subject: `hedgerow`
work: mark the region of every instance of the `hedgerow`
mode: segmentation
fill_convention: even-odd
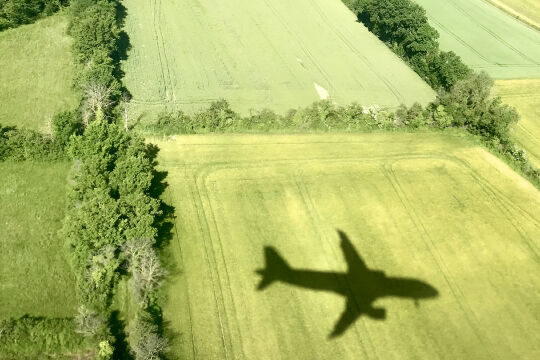
[[[5,359],[36,359],[41,358],[70,359],[88,356],[92,356],[92,351],[85,338],[75,332],[75,324],[71,318],[49,318],[24,316],[16,319],[9,319],[0,321],[0,358]]]
[[[539,187],[540,181],[540,170],[533,166],[527,159],[525,150],[518,147],[510,138],[510,128],[520,119],[515,109],[503,104],[500,98],[490,96],[493,82],[486,73],[476,74],[453,52],[444,52],[439,49],[438,32],[429,25],[425,10],[419,5],[410,0],[342,0],[370,30],[384,42],[440,94],[434,103],[435,107],[444,106],[445,112],[452,117],[452,126],[463,127],[470,132],[483,138],[485,144],[497,152]]]
[[[156,294],[159,285],[166,272],[162,267],[155,247],[158,234],[157,226],[161,212],[160,203],[152,194],[155,166],[152,153],[142,138],[121,128],[115,123],[120,97],[123,92],[119,62],[121,55],[120,38],[122,34],[121,3],[113,0],[71,0],[68,31],[74,40],[72,50],[77,68],[74,85],[82,95],[79,111],[79,121],[84,131],[72,131],[66,146],[66,154],[74,161],[69,198],[69,207],[62,231],[69,249],[71,263],[77,279],[77,291],[80,307],[76,318],[77,330],[92,341],[100,358],[115,358],[127,354],[119,354],[108,324],[112,314],[111,305],[115,287],[122,276],[129,275],[135,301],[138,307],[136,316],[128,321],[127,327],[130,350],[136,359],[148,359],[145,354],[150,354],[156,359],[164,353],[167,347],[167,339],[162,335],[160,312]],[[70,131],[65,131],[58,139],[65,139]],[[143,337],[138,331],[142,328],[146,330]]]
[[[62,7],[67,5],[69,0],[0,0],[0,31],[10,28],[16,27],[23,24],[27,24],[32,22],[43,16],[48,16],[61,9]]]
[[[459,81],[469,76],[472,72],[454,52],[445,52],[440,50],[438,40],[439,34],[428,22],[425,10],[419,5],[410,0],[343,0],[346,5],[356,14],[359,20],[363,23],[398,55],[403,59],[428,83],[436,90],[449,90]]]
[[[46,134],[33,130],[9,126],[5,127],[0,124],[0,161],[20,161],[33,160],[37,161],[58,160],[65,158],[65,149],[69,141],[70,136],[81,131],[75,112],[63,112],[54,116],[51,121],[51,134]]]

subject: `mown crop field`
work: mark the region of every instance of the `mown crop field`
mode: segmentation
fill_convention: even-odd
[[[149,1],[126,0],[127,13],[126,28],[132,47],[123,67],[126,73],[125,82],[134,97],[135,113],[158,111],[165,107],[182,109],[188,111],[207,107],[210,102],[222,98],[228,100],[235,110],[245,113],[250,109],[268,108],[283,113],[289,109],[309,104],[327,96],[341,104],[355,101],[363,105],[377,105],[395,107],[400,104],[426,103],[434,98],[434,93],[414,72],[363,26],[357,22],[353,15],[340,0],[259,1],[235,0],[227,2],[212,0],[202,2],[193,0]]]
[[[482,0],[451,0],[447,1],[431,0],[413,0],[426,9],[429,20],[440,33],[440,45],[443,50],[451,50],[460,56],[466,64],[478,71],[485,71],[494,78],[500,79],[540,77],[540,32],[525,24],[489,3]]]
[[[365,358],[392,359],[414,358],[481,359],[538,358],[540,350],[540,229],[540,192],[494,156],[459,136],[426,133],[404,134],[375,133],[359,135],[271,135],[185,136],[156,141],[160,148],[159,165],[168,175],[164,201],[175,207],[176,219],[168,249],[176,264],[165,289],[169,296],[163,314],[175,336],[172,346],[174,354],[187,359],[352,359]],[[263,273],[277,281],[261,283]],[[346,325],[337,323],[341,316]]]
[[[495,90],[496,94],[502,97],[504,102],[515,107],[522,116],[516,127],[514,134],[515,138],[526,150],[530,159],[536,166],[540,166],[540,79],[525,79],[523,80],[508,80],[496,82]]]
[[[0,122],[4,125],[15,125],[44,131],[48,120],[58,111],[69,110],[75,107],[77,103],[77,98],[71,87],[74,72],[70,50],[71,39],[66,33],[67,20],[65,16],[59,15],[54,15],[32,24],[0,32]]]
[[[77,305],[75,294],[75,280],[66,258],[62,237],[58,234],[65,212],[65,202],[66,180],[70,165],[65,163],[0,163],[0,172],[0,319],[28,314],[33,316],[62,317],[74,315]]]

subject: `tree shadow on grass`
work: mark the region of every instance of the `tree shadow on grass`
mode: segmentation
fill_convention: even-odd
[[[168,279],[175,279],[180,273],[178,266],[172,253],[168,248],[174,236],[175,207],[167,202],[166,197],[166,191],[169,185],[166,180],[168,175],[168,171],[162,171],[155,168],[158,164],[157,159],[159,151],[159,147],[154,144],[147,144],[146,150],[146,154],[154,166],[153,177],[150,189],[150,194],[153,198],[160,199],[160,213],[155,220],[154,225],[157,230],[156,242],[155,246],[159,253],[163,267],[167,270],[168,274],[167,278],[160,288],[158,295],[159,299],[158,303],[162,305],[166,302],[168,290],[170,283]],[[173,332],[170,327],[170,323],[163,318],[162,308],[158,306],[147,309],[158,328],[159,333],[168,338],[171,343],[180,335]],[[165,358],[171,359],[170,354]]]
[[[125,321],[120,319],[120,312],[116,310],[111,313],[109,320],[109,327],[112,335],[115,339],[113,359],[122,360],[132,360],[133,358],[130,353],[126,335],[125,330]]]
[[[276,281],[311,290],[333,292],[345,297],[345,309],[336,323],[333,330],[328,338],[334,338],[342,335],[360,316],[364,315],[377,320],[384,320],[386,316],[386,309],[373,307],[373,304],[377,299],[387,297],[408,298],[414,300],[417,306],[419,300],[438,297],[438,291],[428,283],[417,279],[398,277],[389,277],[382,271],[369,269],[355,249],[347,235],[338,229],[342,252],[347,264],[348,269],[347,273],[331,272],[326,272],[292,268],[278,252],[274,247],[264,247],[266,267],[256,271],[262,278],[258,286],[259,291],[263,290],[271,284]]]
[[[128,59],[128,54],[132,47],[129,36],[124,30],[119,33],[116,43],[116,50],[112,56],[114,61],[115,66],[114,71],[114,76],[118,79],[122,79],[125,75],[120,63]],[[120,2],[115,2],[116,14],[116,21],[119,28],[122,29],[124,28],[126,18],[128,13],[126,7]],[[128,98],[131,98],[131,95],[126,87],[122,86],[122,93],[127,94]]]

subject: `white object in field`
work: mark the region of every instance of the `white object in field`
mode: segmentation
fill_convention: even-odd
[[[320,98],[324,100],[329,98],[329,94],[327,90],[325,88],[314,82],[314,86]]]

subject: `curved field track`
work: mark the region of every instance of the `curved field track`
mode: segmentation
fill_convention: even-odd
[[[168,298],[164,314],[174,335],[173,352],[185,359],[349,359],[460,358],[485,359],[536,358],[540,355],[540,250],[540,192],[492,155],[458,137],[429,134],[372,134],[358,135],[273,135],[185,136],[158,142],[160,167],[168,173],[168,186],[163,199],[177,210],[170,247],[175,267],[167,288]],[[385,271],[386,276],[418,279],[436,289],[438,297],[418,301],[395,297],[378,297],[369,311],[350,324],[340,337],[328,338],[345,307],[344,297],[332,292],[319,291],[328,286],[334,290],[346,285],[357,304],[364,304],[368,283],[348,279],[343,285],[339,274],[349,268],[343,256],[337,229],[345,233],[369,270]],[[262,277],[254,271],[265,267],[265,246],[272,246],[293,268],[335,273],[323,281],[295,286],[277,280],[261,292],[256,289]],[[307,274],[276,272],[300,284]]]
[[[485,71],[495,79],[536,78],[540,77],[540,31],[521,22],[507,13],[484,0],[413,0],[426,9],[429,20],[440,33],[440,44],[442,49],[448,51],[452,50],[461,57],[466,64],[478,71]]]
[[[520,114],[521,118],[515,128],[514,133],[515,138],[526,150],[531,161],[538,167],[540,167],[540,79],[523,79],[521,80],[500,80],[495,82],[495,94],[502,97],[504,102],[516,108]]]
[[[125,83],[134,96],[134,102],[139,112],[161,110],[165,107],[178,108],[189,111],[205,107],[211,102],[223,98],[231,102],[234,109],[245,113],[250,109],[269,108],[279,112],[309,104],[320,98],[316,86],[322,87],[334,101],[343,104],[356,101],[363,105],[377,104],[382,106],[395,107],[401,103],[410,104],[416,101],[426,103],[434,98],[434,92],[415,73],[362,25],[357,22],[353,15],[340,0],[262,0],[202,1],[194,0],[144,1],[124,0],[127,10],[126,29],[132,45],[128,58],[123,67],[126,73]]]

